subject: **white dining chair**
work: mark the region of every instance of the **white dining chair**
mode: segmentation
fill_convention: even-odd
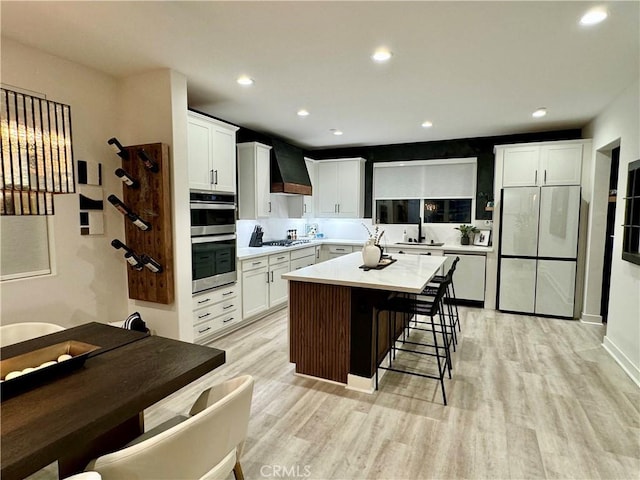
[[[147,432],[124,448],[91,461],[85,469],[99,472],[103,480],[154,479],[226,479],[232,471],[237,480],[244,479],[240,462],[242,449],[247,433],[254,381],[250,375],[244,375],[226,381],[203,392],[196,401],[185,419],[168,422],[169,428],[158,427]]]
[[[41,322],[23,322],[19,323],[9,324],[0,326],[0,347],[2,347],[52,333],[64,330],[65,328],[57,324]]]

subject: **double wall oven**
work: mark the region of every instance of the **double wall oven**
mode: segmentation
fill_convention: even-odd
[[[231,194],[220,194],[191,191],[190,198],[192,259],[192,292],[196,293],[209,289],[235,282],[237,278],[236,265],[236,196]]]

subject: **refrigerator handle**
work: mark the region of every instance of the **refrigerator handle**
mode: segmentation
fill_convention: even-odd
[[[546,186],[547,176],[547,171],[545,168],[544,173],[544,183]]]
[[[537,186],[537,180],[538,172],[536,168],[535,173],[535,178],[534,182]]]

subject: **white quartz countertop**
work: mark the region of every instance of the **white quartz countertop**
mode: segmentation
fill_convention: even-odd
[[[350,245],[356,247],[363,247],[365,240],[341,239],[329,239],[323,238],[312,240],[308,243],[285,247],[281,246],[271,247],[267,246],[259,247],[241,247],[237,249],[237,259],[242,260],[273,254],[300,249],[307,248],[318,245]],[[450,252],[485,254],[493,251],[493,247],[483,247],[470,245],[466,246],[453,244],[445,244],[441,246],[434,246],[426,243],[416,244],[410,244],[391,243],[383,245],[386,248],[397,248],[404,251],[419,250],[438,250]]]
[[[395,255],[396,262],[380,270],[366,270],[359,268],[363,263],[361,251],[346,255],[284,274],[282,278],[293,281],[316,283],[410,293],[420,293],[445,261],[447,257],[439,256],[407,255]]]

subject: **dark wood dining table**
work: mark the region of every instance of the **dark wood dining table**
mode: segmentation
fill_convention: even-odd
[[[105,453],[118,449],[144,431],[143,410],[221,365],[225,363],[225,351],[93,322],[59,332],[5,347],[0,350],[0,356],[4,359],[69,340],[80,341],[101,347],[89,355],[83,366],[64,375],[12,397],[3,399],[0,405],[0,475],[3,480],[22,479],[57,460],[61,478],[82,470],[89,460]]]

